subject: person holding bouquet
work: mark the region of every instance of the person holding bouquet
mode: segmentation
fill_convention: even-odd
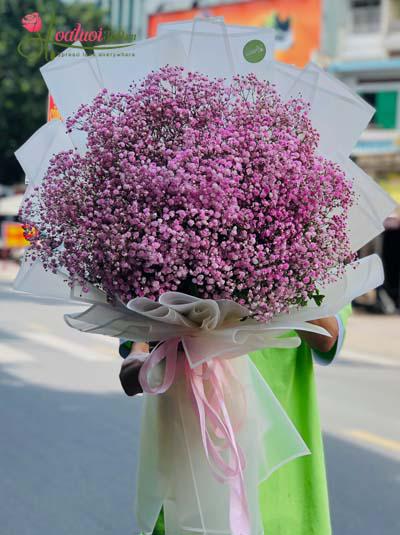
[[[303,343],[295,349],[266,349],[257,351],[251,354],[252,359],[295,425],[311,452],[310,456],[301,457],[277,470],[271,477],[260,485],[260,505],[265,533],[269,535],[331,535],[331,526],[323,447],[317,402],[316,390],[313,369],[313,358],[320,364],[330,364],[339,353],[343,343],[346,322],[351,310],[350,304],[336,316],[313,321],[313,323],[327,329],[331,338],[314,333],[298,331]],[[148,344],[129,341],[122,341],[120,345],[120,355],[125,359],[121,367],[120,378],[121,384],[128,397],[142,392],[139,377],[140,368],[150,349]],[[164,535],[163,518],[161,513],[153,535]]]

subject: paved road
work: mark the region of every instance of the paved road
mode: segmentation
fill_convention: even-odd
[[[0,535],[131,535],[134,459],[131,453],[135,447],[138,426],[135,417],[135,401],[124,397],[118,383],[119,359],[116,355],[116,342],[75,332],[63,325],[62,314],[80,307],[41,300],[29,299],[10,293],[8,283],[0,284]],[[380,364],[356,351],[334,366],[317,370],[325,438],[335,535],[398,535],[400,531],[400,428],[398,415],[400,372],[400,359],[388,358]]]
[[[400,360],[386,361],[384,365],[371,363],[369,356],[364,363],[358,354],[354,360],[344,356],[331,366],[323,369],[319,368],[317,372],[321,416],[324,433],[334,535],[400,535],[400,421],[399,417],[400,397]]]

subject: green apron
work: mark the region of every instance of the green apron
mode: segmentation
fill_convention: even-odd
[[[331,535],[331,529],[327,486],[323,447],[317,401],[316,388],[313,369],[313,357],[311,349],[303,342],[300,347],[292,349],[263,349],[249,355],[280,402],[310,450],[312,454],[294,460],[281,467],[260,485],[260,507],[262,515],[265,535]],[[316,355],[327,363],[331,362],[338,350],[335,346],[329,353]],[[161,513],[153,535],[164,535],[164,521]],[[341,311],[340,317],[344,327],[351,309],[350,305]]]

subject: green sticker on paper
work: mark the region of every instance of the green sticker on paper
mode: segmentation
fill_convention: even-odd
[[[252,40],[247,42],[243,49],[243,56],[248,62],[255,63],[259,62],[263,60],[266,54],[266,46],[262,41],[258,40]]]

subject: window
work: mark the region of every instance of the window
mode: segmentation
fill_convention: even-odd
[[[381,0],[351,0],[352,29],[356,33],[363,33],[378,32],[380,28],[381,18]]]
[[[398,91],[382,91],[380,92],[371,92],[361,93],[360,96],[375,108],[376,112],[372,119],[370,124],[376,126],[377,128],[390,129],[396,128],[397,108]]]

